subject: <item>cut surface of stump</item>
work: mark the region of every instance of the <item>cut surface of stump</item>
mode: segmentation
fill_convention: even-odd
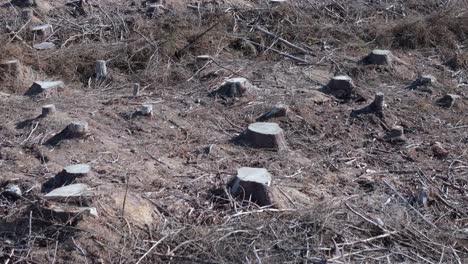
[[[78,184],[73,184],[61,187],[53,190],[45,195],[44,198],[48,200],[58,200],[62,201],[79,200],[83,198],[91,197],[93,195],[88,185],[80,183],[76,183]]]
[[[49,192],[54,189],[73,183],[76,179],[85,177],[89,175],[91,171],[90,165],[86,164],[77,164],[75,165],[67,166],[59,173],[45,183],[43,185],[43,192]]]
[[[384,138],[385,141],[393,143],[403,143],[407,141],[407,139],[404,134],[404,128],[401,126],[393,126],[390,131]]]
[[[262,122],[258,122],[249,125],[247,129],[244,133],[244,141],[249,145],[255,148],[261,148],[279,150],[285,150],[288,148],[284,135],[283,129],[280,128],[278,124],[274,123]]]
[[[53,29],[52,25],[48,24],[41,24],[43,25],[38,25],[31,28],[31,31],[35,34],[42,36],[48,36],[52,34],[53,33]]]
[[[367,114],[372,113],[376,115],[377,117],[382,118],[384,117],[383,108],[384,110],[384,94],[380,92],[378,92],[375,96],[374,101],[369,105],[360,109],[351,111],[351,115],[352,117],[356,117],[363,114]]]
[[[277,104],[268,112],[257,118],[256,121],[261,121],[259,122],[266,121],[272,118],[287,117],[290,111],[288,106],[283,104]]]
[[[97,60],[95,64],[95,71],[96,79],[99,81],[105,80],[107,77],[108,73],[107,68],[106,61],[102,60]]]
[[[46,105],[42,106],[42,110],[41,117],[46,117],[52,115],[56,113],[56,109],[55,105],[51,104]]]
[[[212,93],[212,95],[218,95],[220,96],[233,98],[237,97],[241,97],[246,93],[247,93],[251,85],[249,81],[245,78],[240,77],[236,78],[232,78],[225,81],[217,90]]]
[[[34,43],[33,48],[37,50],[44,50],[55,49],[56,47],[54,43],[48,42],[41,42],[43,43],[35,44]]]
[[[352,80],[349,76],[343,75],[333,76],[332,78],[327,85],[328,91],[330,93],[337,98],[342,99],[350,99],[354,91],[355,87],[355,86]]]
[[[62,87],[65,84],[61,81],[38,81],[33,83],[33,84],[30,88],[24,95],[31,96],[39,95],[47,97],[55,95],[58,93],[58,88]]]
[[[369,54],[363,60],[365,64],[376,65],[389,65],[392,63],[393,59],[393,55],[391,51],[387,50],[375,49]]]
[[[458,95],[452,94],[448,94],[437,100],[437,105],[441,106],[439,107],[449,108],[453,107],[456,103],[461,97]]]
[[[256,168],[242,167],[237,170],[237,176],[229,182],[228,186],[233,196],[256,203],[260,206],[268,206],[272,204],[270,192],[268,188],[271,184],[272,178],[270,173],[266,169],[262,168]]]

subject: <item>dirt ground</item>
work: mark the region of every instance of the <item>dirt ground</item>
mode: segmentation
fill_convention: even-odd
[[[265,1],[153,1],[162,5],[148,13],[147,1],[38,1],[32,7],[23,7],[21,1],[3,2],[0,8],[0,62],[17,59],[21,65],[15,72],[0,66],[0,259],[5,263],[467,263],[468,253],[468,3],[464,1],[408,0],[372,1],[368,0],[304,1],[299,0],[276,4]],[[95,195],[85,203],[97,209],[98,216],[83,213],[66,222],[46,210],[54,203],[45,199],[41,185],[72,164],[89,164],[93,172],[77,181],[91,186]],[[288,116],[270,119],[283,129],[288,151],[251,148],[235,140],[248,126],[278,103],[288,105]],[[271,192],[275,204],[264,207],[231,197],[226,185],[240,167],[266,168],[273,176]],[[253,85],[243,97],[210,96],[227,78],[244,77]],[[327,85],[331,77],[344,74],[351,77],[356,87],[351,98],[338,98],[327,92]],[[74,121],[86,121],[90,128],[85,137],[50,143],[50,139]],[[54,95],[24,96],[35,81],[64,81]],[[365,65],[362,61],[373,49],[389,49],[396,59],[389,65]],[[385,94],[383,116],[373,113],[355,116],[350,113],[371,104],[377,92]],[[109,73],[104,81],[95,80],[95,60],[106,60]],[[386,140],[394,126],[402,126],[406,140],[401,142]],[[31,26],[44,23],[52,25],[52,34],[31,34]],[[54,116],[41,117],[41,106],[53,103],[58,111]],[[418,86],[416,80],[423,75],[432,75],[436,79],[428,86]],[[449,94],[458,96],[453,105],[441,107],[439,99]],[[138,115],[141,104],[153,104],[153,116]],[[38,50],[32,46],[43,41],[55,43],[56,49]],[[23,191],[21,197],[13,197],[6,191],[13,183]],[[34,18],[21,19],[22,10],[32,8]],[[140,83],[140,96],[132,96],[133,83]],[[199,55],[211,55],[211,60],[200,60]],[[264,34],[259,28],[269,31],[275,36]]]

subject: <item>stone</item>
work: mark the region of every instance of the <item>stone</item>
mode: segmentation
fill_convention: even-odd
[[[249,201],[253,202],[261,206],[267,206],[272,205],[272,202],[268,188],[271,184],[272,180],[272,176],[266,169],[262,168],[258,168],[242,167],[237,170],[237,176],[231,180],[228,184],[228,186],[233,196]]]
[[[29,96],[33,96],[40,95],[46,97],[52,96],[57,94],[58,92],[58,88],[63,87],[64,83],[61,81],[36,81],[25,94],[25,95]]]
[[[37,50],[44,50],[55,49],[56,47],[54,43],[48,42],[41,42],[43,43],[35,44],[34,43],[33,48]]]
[[[350,99],[355,88],[355,86],[352,80],[349,76],[343,75],[333,76],[332,78],[329,82],[326,87],[328,88],[328,92],[337,98],[342,99]]]
[[[141,228],[146,228],[151,225],[155,223],[158,218],[154,212],[153,205],[136,193],[128,192],[126,196],[125,191],[116,191],[111,193],[111,197],[113,205],[118,211],[115,213],[124,209],[123,216],[127,219],[133,224]]]
[[[250,146],[256,148],[262,148],[275,150],[280,151],[286,150],[288,149],[283,130],[275,123],[262,122],[258,122],[249,125],[247,129],[243,135],[243,140]]]
[[[246,93],[247,93],[252,86],[249,81],[245,78],[239,77],[235,78],[228,79],[215,91],[210,94],[213,96],[217,95],[220,96],[233,98],[237,97],[241,97]]]
[[[436,104],[440,106],[440,107],[449,108],[453,107],[456,103],[461,97],[459,95],[451,94],[447,94],[441,98],[437,100]]]
[[[9,184],[4,188],[3,192],[5,195],[16,199],[20,198],[22,195],[22,191],[20,187],[18,185],[14,184]]]
[[[393,54],[388,50],[375,49],[363,59],[364,64],[381,65],[389,65],[392,63],[393,59]]]
[[[53,190],[45,195],[44,198],[48,200],[68,200],[66,201],[90,197],[94,195],[88,185],[80,183],[77,184],[73,184],[61,187],[58,188]]]

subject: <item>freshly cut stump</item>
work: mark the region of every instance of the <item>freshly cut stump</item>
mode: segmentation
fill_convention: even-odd
[[[212,93],[212,95],[216,95],[234,98],[235,97],[241,97],[248,91],[251,86],[250,82],[245,78],[240,77],[238,78],[234,78],[226,80],[217,90]]]
[[[439,107],[449,108],[453,107],[456,103],[461,97],[458,95],[452,94],[448,94],[437,100],[437,105],[441,106]]]
[[[228,186],[233,196],[249,201],[253,202],[260,206],[268,206],[272,204],[272,201],[269,189],[268,189],[271,184],[272,178],[270,173],[266,169],[262,168],[256,168],[242,167],[237,170],[237,176],[228,183]]]
[[[407,141],[407,139],[404,134],[404,128],[401,126],[394,126],[390,131],[384,138],[384,140],[389,142],[396,143],[403,143]]]
[[[53,190],[45,195],[44,198],[48,200],[69,201],[78,201],[92,196],[93,194],[91,191],[89,186],[85,184],[79,183],[75,184],[73,184],[61,187]]]
[[[48,97],[55,95],[58,93],[58,88],[62,87],[65,84],[61,81],[36,81],[25,94],[27,96],[34,96],[39,95],[43,96]]]
[[[50,42],[41,42],[43,43],[35,44],[34,43],[33,48],[37,50],[46,50],[55,49],[56,47],[54,43]]]
[[[369,54],[367,56],[364,60],[365,64],[378,65],[389,65],[391,64],[393,60],[393,56],[391,52],[392,51],[387,50],[375,49]]]
[[[65,128],[67,135],[68,138],[78,138],[86,136],[89,130],[88,127],[88,123],[83,121],[76,121],[71,123]]]
[[[355,86],[352,80],[349,76],[343,75],[333,76],[332,78],[327,85],[327,89],[328,88],[330,93],[336,97],[340,99],[350,99],[355,88]]]
[[[42,112],[41,117],[46,117],[52,115],[54,115],[56,113],[56,109],[55,105],[51,104],[46,105],[42,106]]]
[[[286,117],[289,113],[290,111],[288,106],[283,104],[277,104],[268,112],[264,114],[255,120],[262,122],[268,120],[272,118]]]
[[[139,96],[140,92],[140,84],[138,83],[134,83],[133,86],[133,96]]]
[[[95,65],[95,69],[96,79],[100,81],[106,79],[108,74],[107,68],[106,61],[102,60],[97,60]]]
[[[85,177],[89,175],[91,171],[90,165],[84,164],[78,164],[65,167],[63,170],[54,177],[50,179],[44,184],[42,188],[43,192],[49,192],[54,189],[73,183],[76,179]]]
[[[151,104],[143,104],[141,109],[140,112],[143,116],[152,116],[153,114],[153,105]]]
[[[434,76],[430,75],[421,75],[423,76],[419,76],[410,86],[409,89],[412,90],[418,90],[423,92],[432,93],[432,91],[431,87],[435,85],[437,83],[437,79]]]
[[[285,150],[288,148],[284,135],[283,131],[278,124],[274,123],[261,122],[257,122],[249,125],[244,135],[244,139],[246,143],[255,148],[261,148],[279,150]]]
[[[49,36],[53,33],[53,29],[52,25],[48,24],[44,24],[36,26],[35,26],[31,28],[31,31],[35,34],[39,35],[40,36]]]

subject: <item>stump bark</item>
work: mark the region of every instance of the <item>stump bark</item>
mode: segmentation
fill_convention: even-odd
[[[56,109],[55,105],[51,104],[46,105],[42,106],[42,112],[41,117],[45,117],[53,115],[56,113]]]
[[[376,49],[371,52],[371,53],[367,55],[367,57],[363,60],[365,64],[380,65],[389,65],[391,64],[393,60],[393,56],[390,50],[384,50]]]
[[[96,79],[99,81],[105,80],[107,77],[108,73],[107,68],[106,61],[102,60],[97,60],[95,64],[95,71]]]
[[[36,81],[25,94],[27,96],[33,96],[40,95],[46,97],[48,97],[53,96],[58,94],[58,88],[62,87],[65,84],[61,81]]]
[[[241,97],[248,91],[251,86],[250,82],[245,78],[238,77],[240,78],[234,78],[226,80],[217,90],[212,93],[212,95],[216,95],[233,98],[237,97]]]
[[[332,78],[327,85],[328,90],[331,94],[337,98],[342,99],[347,99],[351,98],[355,88],[355,86],[352,80],[349,76],[343,75],[333,76]]]
[[[234,197],[253,202],[260,206],[268,206],[273,204],[269,188],[271,184],[272,178],[270,173],[266,169],[262,168],[255,168],[243,167],[237,170],[237,176],[228,183],[228,187]]]
[[[257,122],[249,125],[247,129],[244,133],[244,141],[252,147],[257,148],[271,149],[279,151],[286,150],[288,149],[286,141],[284,137],[283,131],[278,124],[274,123],[261,122]]]

